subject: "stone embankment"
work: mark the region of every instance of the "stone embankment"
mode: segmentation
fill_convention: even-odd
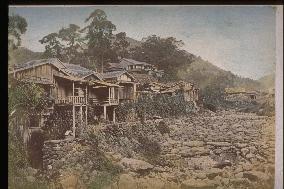
[[[80,179],[86,183],[96,177],[97,173],[96,166],[94,147],[103,153],[105,157],[115,165],[121,167],[123,171],[114,179],[112,184],[107,184],[105,188],[119,189],[152,188],[150,189],[161,188],[201,189],[210,188],[223,189],[244,188],[261,188],[266,189],[273,188],[274,168],[274,118],[252,114],[225,111],[216,113],[205,112],[180,119],[165,119],[161,121],[169,128],[169,133],[161,133],[157,127],[161,120],[147,121],[144,125],[128,123],[104,126],[94,131],[92,136],[97,140],[96,144],[89,143],[83,140],[60,142],[45,142],[44,167],[48,170],[64,170],[74,168],[81,174]]]

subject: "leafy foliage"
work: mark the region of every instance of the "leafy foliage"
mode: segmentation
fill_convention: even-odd
[[[22,186],[22,188],[45,188],[45,185],[39,182],[27,182],[23,176],[23,170],[29,166],[25,139],[27,128],[29,125],[30,116],[37,112],[41,112],[45,106],[47,101],[45,97],[44,90],[38,86],[34,84],[26,83],[20,83],[16,81],[9,79],[9,95],[8,110],[9,116],[8,139],[8,151],[9,157],[8,166],[9,176],[8,174],[9,182],[9,188],[17,188],[18,186]]]
[[[128,103],[120,104],[117,109],[117,117],[119,121],[127,121],[127,117],[130,112],[131,114],[131,110],[134,110],[136,115],[140,118],[142,122],[146,119],[151,117],[155,115],[157,116],[166,117],[177,117],[186,115],[192,111],[194,111],[194,105],[190,102],[186,102],[183,97],[179,95],[175,96],[161,95],[153,96],[153,97],[146,95],[144,95],[139,97],[137,101],[133,103],[132,102]]]
[[[11,15],[13,16],[9,16],[8,33],[8,45],[9,49],[15,49],[21,45],[21,35],[25,33],[27,29],[27,22],[24,17],[17,15]]]
[[[140,144],[140,150],[146,157],[150,157],[151,158],[155,156],[155,157],[159,155],[161,152],[161,147],[159,143],[158,142],[151,139],[145,136],[138,136],[138,141]]]
[[[159,131],[162,135],[165,134],[170,133],[170,129],[166,124],[164,121],[160,121],[158,125],[156,127],[158,131],[159,129]]]
[[[181,40],[177,40],[175,37],[162,38],[156,35],[152,35],[147,37],[142,40],[143,42],[141,46],[136,47],[131,50],[131,57],[136,60],[148,62],[149,63],[155,65],[160,69],[165,70],[166,75],[164,79],[167,80],[177,80],[177,72],[180,67],[184,65],[187,65],[191,63],[191,58],[185,51],[180,49],[184,44]]]
[[[71,110],[66,107],[57,107],[50,116],[49,116],[44,125],[44,127],[42,127],[43,132],[44,130],[45,138],[49,140],[54,140],[63,139],[65,136],[65,132],[68,130],[70,130],[70,126],[72,125],[72,114]]]
[[[122,58],[128,57],[129,55],[128,49],[126,48],[128,48],[130,44],[126,39],[126,34],[125,32],[121,32],[115,35],[115,41],[113,43],[113,48],[117,55],[118,56]]]

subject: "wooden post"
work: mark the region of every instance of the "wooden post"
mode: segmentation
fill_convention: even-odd
[[[104,107],[104,118],[106,121],[106,105],[102,106]]]
[[[115,108],[113,108],[113,123],[115,123],[115,118],[116,120],[115,113]]]
[[[76,128],[75,125],[75,105],[73,105],[73,135],[75,139],[75,132]]]
[[[133,98],[135,101],[136,97],[136,83],[133,83]]]
[[[76,125],[75,121],[76,117],[75,111],[75,107],[73,103],[73,135],[75,139],[75,132],[76,128],[75,123]],[[74,97],[74,81],[72,84],[73,94]]]
[[[110,101],[111,97],[110,98],[111,92],[111,88],[109,86],[109,103],[110,105]]]
[[[82,106],[82,104],[80,107],[80,115],[81,125],[83,121]]]
[[[74,88],[75,86],[74,85],[74,80],[73,83],[73,90],[72,95],[73,97],[75,93],[74,89],[75,90]]]
[[[85,117],[86,126],[88,123],[88,116],[87,109],[88,111],[88,106],[86,105],[85,115],[86,119]]]
[[[120,97],[119,98],[120,88],[117,88],[116,92],[117,90],[117,99],[119,103]]]

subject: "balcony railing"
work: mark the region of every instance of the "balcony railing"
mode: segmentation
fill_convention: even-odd
[[[75,96],[69,96],[66,98],[58,98],[55,100],[55,104],[74,104],[76,105],[87,104],[87,102],[85,97]],[[88,103],[94,105],[105,105],[103,104],[117,105],[119,104],[119,100],[118,99],[108,98],[104,99],[100,99],[100,100],[94,97],[90,97],[92,98],[88,98]]]
[[[117,99],[112,99],[108,98],[108,103],[114,105],[118,104],[119,102],[119,100]]]
[[[118,105],[119,101],[118,99],[112,99],[108,98],[104,99],[100,99],[100,100],[94,97],[90,98],[89,99],[89,103],[93,105],[102,105],[107,104],[114,105]]]
[[[86,104],[87,102],[86,103],[86,98],[85,97],[77,96],[69,96],[68,99],[70,103],[75,104]]]
[[[55,100],[55,104],[73,104],[78,105],[83,104],[87,104],[86,98],[85,97],[77,96],[69,96],[66,98],[58,98]]]

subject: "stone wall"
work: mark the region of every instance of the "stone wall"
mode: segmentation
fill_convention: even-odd
[[[60,180],[60,176],[62,176],[71,173],[69,172],[76,173],[80,176],[83,181],[86,181],[92,179],[89,177],[95,177],[97,173],[93,171],[95,171],[99,162],[98,159],[101,156],[98,152],[96,143],[94,141],[76,138],[76,139],[55,140],[45,141],[43,147],[43,172],[47,179],[54,180]]]

